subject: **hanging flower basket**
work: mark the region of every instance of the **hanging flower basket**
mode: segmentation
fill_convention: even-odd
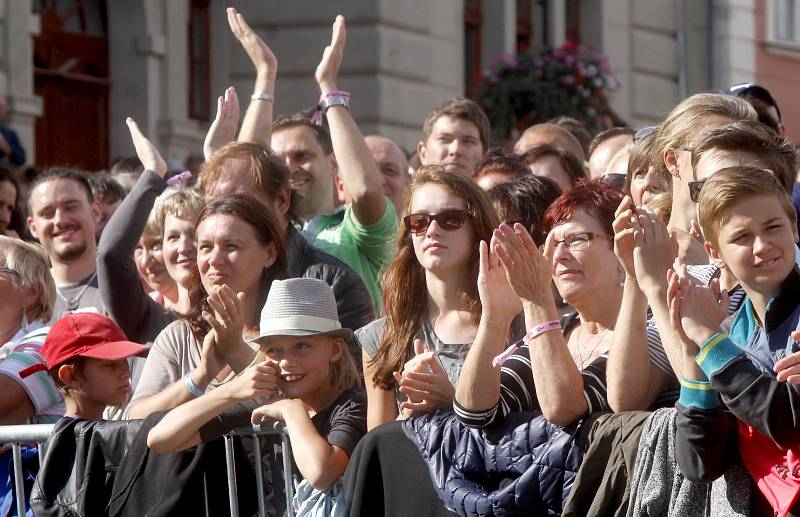
[[[570,116],[582,121],[591,133],[605,128],[609,108],[607,99],[610,93],[620,88],[620,83],[614,75],[607,58],[602,54],[575,42],[568,42],[558,49],[542,46],[520,55],[502,54],[495,59],[489,70],[485,71],[480,87],[480,102],[491,121],[493,134],[497,140],[506,140],[514,129],[523,130],[533,124],[543,122],[558,116]]]

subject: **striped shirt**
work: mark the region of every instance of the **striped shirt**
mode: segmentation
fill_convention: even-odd
[[[533,377],[529,346],[524,343],[501,366],[500,398],[494,406],[486,410],[480,411],[467,410],[454,400],[454,410],[458,419],[468,427],[483,428],[513,412],[523,412],[540,410]],[[607,401],[606,372],[607,355],[603,354],[585,367],[581,372],[584,385],[584,396],[590,413],[610,409]],[[576,315],[571,315],[566,322],[562,321],[565,334],[571,330],[577,322]]]
[[[7,343],[0,348],[0,373],[14,380],[21,386],[28,396],[35,409],[34,423],[49,423],[54,422],[64,415],[65,409],[63,398],[48,372],[44,371],[37,372],[25,378],[20,377],[19,372],[31,365],[44,362],[40,350],[50,328],[39,322],[34,322],[26,329],[27,333],[22,329]]]

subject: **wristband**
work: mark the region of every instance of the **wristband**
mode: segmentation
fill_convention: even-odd
[[[190,170],[186,170],[166,180],[167,186],[173,186],[177,185],[182,182],[188,181],[192,178],[192,174]]]
[[[274,97],[272,94],[268,93],[256,93],[258,94],[253,94],[251,97],[251,101],[258,101],[273,102],[274,104]]]
[[[343,106],[349,109],[350,95],[348,92],[339,90],[332,90],[325,93],[320,96],[317,107],[311,119],[312,123],[321,126],[322,124],[322,117],[331,106]]]
[[[191,376],[193,372],[191,371],[183,377],[183,379],[186,387],[193,396],[197,398],[203,395],[204,391],[199,388],[192,380]]]
[[[561,325],[559,320],[554,320],[552,321],[544,322],[534,327],[522,338],[522,342],[527,346],[532,340],[541,335],[548,332],[561,329]],[[496,367],[503,364],[518,348],[519,341],[518,341],[509,347],[503,352],[492,359],[492,366]]]

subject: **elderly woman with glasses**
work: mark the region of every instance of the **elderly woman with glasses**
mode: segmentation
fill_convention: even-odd
[[[623,294],[624,272],[614,253],[612,222],[623,193],[603,182],[579,183],[555,201],[546,212],[544,226],[549,232],[541,254],[523,225],[500,225],[488,246],[482,245],[479,284],[483,313],[475,342],[470,350],[457,386],[455,404],[456,414],[464,424],[474,427],[485,427],[512,412],[540,410],[552,424],[569,425],[587,414],[608,408],[605,384],[605,364]],[[521,301],[528,333],[521,343],[508,349],[496,336],[505,336]],[[559,321],[550,288],[551,277],[561,296],[577,310]]]
[[[0,425],[23,424],[31,417],[38,423],[54,421],[64,414],[63,400],[47,372],[40,372],[21,379],[19,372],[32,364],[42,361],[39,351],[49,330],[47,323],[51,318],[56,295],[55,286],[49,270],[50,265],[46,253],[39,245],[0,235],[0,339],[0,377]]]

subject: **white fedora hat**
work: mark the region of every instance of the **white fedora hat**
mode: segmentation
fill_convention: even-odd
[[[322,280],[311,278],[292,278],[285,280],[275,280],[271,285],[266,302],[261,312],[259,337],[252,340],[258,343],[269,336],[298,336],[321,335],[352,339],[353,333],[351,329],[343,328],[339,322],[336,301],[331,287]]]

